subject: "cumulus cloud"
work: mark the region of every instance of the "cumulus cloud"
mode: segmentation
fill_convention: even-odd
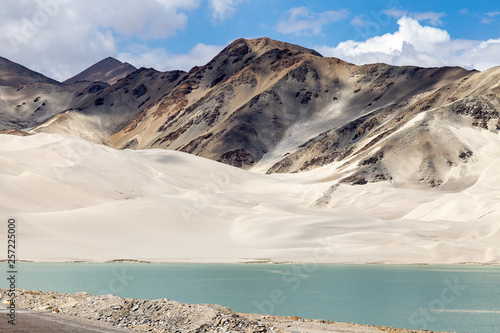
[[[395,65],[411,65],[427,67],[442,66],[459,66],[469,69],[483,70],[500,65],[498,57],[500,53],[500,39],[494,39],[486,41],[464,40],[452,40],[447,31],[433,27],[421,25],[416,19],[404,16],[398,20],[399,28],[396,32],[370,38],[360,42],[352,41],[341,42],[335,47],[324,46],[316,48],[324,55],[335,57],[357,64],[363,64],[380,62]]]
[[[306,7],[296,7],[288,10],[285,17],[277,24],[278,31],[285,34],[304,35],[318,35],[321,33],[323,26],[347,18],[350,13],[346,10],[327,11],[322,13],[316,13],[311,11]]]
[[[138,67],[152,67],[160,71],[173,70],[183,70],[187,71],[195,66],[205,65],[222,50],[224,46],[207,45],[202,43],[198,43],[187,54],[169,54],[164,48],[150,48],[143,44],[130,45],[124,52],[120,52],[118,56],[120,60],[133,64]]]
[[[196,8],[202,0],[108,0],[104,2],[97,0],[78,1],[60,0],[7,0],[2,2],[2,10],[0,10],[0,42],[3,56],[59,80],[64,80],[107,56],[117,56],[119,43],[127,39],[135,39],[144,41],[152,39],[167,38],[174,35],[187,24],[187,17],[183,10]]]
[[[234,15],[236,11],[236,7],[240,4],[246,0],[209,0],[209,5],[211,9],[212,13],[212,17],[215,22],[221,22],[226,20],[230,18]]]

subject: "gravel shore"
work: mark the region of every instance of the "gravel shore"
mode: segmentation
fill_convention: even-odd
[[[386,327],[305,319],[297,317],[286,317],[251,314],[237,313],[223,306],[203,304],[199,305],[181,303],[165,299],[147,300],[124,298],[112,295],[95,296],[82,292],[71,294],[55,292],[48,292],[32,291],[20,289],[16,295],[16,308],[40,312],[46,312],[80,321],[86,321],[110,328],[125,328],[139,332],[264,332],[300,332],[319,333],[328,332],[361,333],[389,332],[398,333],[417,333],[430,331],[409,330]],[[4,296],[8,289],[0,289],[0,293]]]

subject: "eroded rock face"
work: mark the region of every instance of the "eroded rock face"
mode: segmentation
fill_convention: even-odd
[[[246,151],[241,149],[234,149],[236,150],[229,151],[221,155],[221,156],[217,161],[238,167],[247,167],[252,166],[255,162],[253,156]]]
[[[451,105],[451,111],[459,115],[467,116],[473,118],[472,125],[478,127],[488,130],[491,127],[499,131],[500,109],[498,108],[499,102],[499,96],[491,94],[486,96],[476,96],[463,99],[456,102]],[[495,121],[491,125],[491,120]]]

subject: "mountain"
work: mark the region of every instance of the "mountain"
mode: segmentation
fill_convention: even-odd
[[[82,96],[87,96],[79,102],[75,103],[69,108],[50,119],[45,123],[38,126],[34,131],[49,133],[59,133],[71,136],[80,137],[95,143],[106,144],[110,135],[129,125],[132,120],[145,109],[153,107],[159,99],[170,92],[178,83],[185,73],[181,71],[159,72],[153,69],[141,68],[110,86],[100,86],[95,82]]]
[[[108,85],[104,83],[80,82],[70,86],[62,84],[29,69],[4,58],[0,58],[0,130],[16,130],[31,129],[45,122],[54,116],[74,106],[79,104],[91,95]]]
[[[237,40],[226,48],[207,65],[192,69],[175,89],[152,107],[139,114],[128,126],[111,136],[109,143],[112,147],[163,148],[179,150],[235,166],[262,172],[294,172],[313,169],[338,161],[346,161],[364,156],[369,160],[378,148],[375,143],[404,125],[419,113],[448,103],[440,89],[452,92],[450,87],[481,73],[460,68],[438,68],[396,67],[383,64],[356,66],[334,58],[325,58],[316,52],[297,46],[262,38],[253,40]],[[359,180],[356,171],[343,181],[355,183],[376,180],[389,180],[390,176],[372,166],[368,180]],[[366,172],[367,166],[359,169],[360,173]]]
[[[454,191],[466,188],[475,182],[478,176],[470,165],[482,159],[480,151],[485,148],[484,144],[478,145],[477,136],[496,135],[500,129],[500,67],[480,73],[472,72],[442,86],[398,103],[392,103],[339,126],[326,131],[304,143],[270,168],[268,172],[293,172],[309,170],[336,162],[340,163],[335,173],[341,181],[356,185],[361,185],[371,182],[387,181],[396,186],[422,186],[437,187]]]
[[[126,90],[126,94],[132,96],[132,101],[120,95],[114,108],[112,107],[110,112],[104,111],[104,107],[100,104],[98,95],[110,85],[106,82],[82,81],[76,81],[70,84],[63,84],[45,77],[6,59],[0,58],[0,66],[2,70],[0,80],[5,85],[0,85],[0,130],[30,130],[49,121],[55,128],[59,123],[60,119],[71,119],[71,111],[75,109],[81,111],[77,126],[60,128],[62,134],[73,130],[84,138],[91,139],[98,136],[98,127],[82,129],[85,125],[85,119],[92,119],[99,118],[97,123],[114,129],[121,124],[119,120],[129,121],[147,105],[143,99],[136,104],[138,92],[133,89],[129,93],[126,87],[120,91],[120,87],[129,86],[131,81],[120,82],[109,94],[116,95]],[[131,71],[135,72],[135,67],[110,58],[104,60],[87,70],[81,78],[113,81],[118,78],[123,78]],[[138,74],[140,82],[135,86],[148,87],[147,79]],[[156,87],[152,90],[156,95],[160,93]],[[88,111],[89,105],[96,110]],[[157,85],[163,84],[162,80],[158,80]],[[38,131],[43,132],[45,128],[41,127]],[[152,99],[147,93],[145,98]],[[107,120],[99,119],[108,116]],[[89,136],[88,133],[96,133]],[[110,117],[116,115],[115,119]],[[141,107],[137,106],[142,103]],[[19,133],[15,131],[11,133]]]
[[[68,84],[72,84],[78,81],[92,81],[90,82],[98,81],[107,83],[111,85],[115,83],[120,79],[137,70],[138,69],[128,63],[124,63],[117,60],[111,57],[108,57],[91,66],[80,73],[70,78],[62,83]]]
[[[0,57],[0,86],[18,86],[31,84],[38,83],[59,84],[60,83],[43,75],[11,61],[5,58]]]
[[[473,136],[485,131],[497,133],[500,128],[499,80],[500,68],[494,68],[486,72],[470,71],[457,67],[428,68],[374,64],[359,66],[334,58],[328,58],[311,49],[266,38],[239,39],[230,44],[206,65],[192,68],[189,72],[177,71],[163,72],[142,68],[111,85],[82,82],[68,86],[80,91],[73,93],[71,101],[50,110],[43,123],[21,123],[26,127],[33,127],[33,132],[60,133],[85,139],[120,149],[141,149],[158,148],[182,151],[252,171],[266,173],[294,173],[330,166],[332,178],[341,183],[360,185],[376,182],[387,182],[398,185],[450,188],[465,187],[468,183],[459,184],[462,178],[449,176],[460,168],[462,177],[474,179],[473,172],[466,167],[477,158],[480,147],[472,145]],[[409,159],[408,152],[412,152],[412,162],[403,171],[401,162]],[[461,132],[463,127],[477,134],[466,138]],[[120,63],[110,59],[104,62]]]

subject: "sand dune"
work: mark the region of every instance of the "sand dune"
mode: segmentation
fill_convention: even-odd
[[[19,260],[53,261],[130,259],[155,261],[220,262],[243,262],[255,260],[327,262],[442,263],[482,262],[487,263],[500,262],[500,213],[497,209],[500,196],[500,177],[496,171],[500,162],[500,143],[497,135],[484,131],[482,137],[477,137],[475,129],[468,134],[476,137],[474,150],[483,155],[476,161],[469,162],[476,182],[471,186],[457,191],[434,188],[417,188],[381,182],[355,186],[326,180],[335,169],[335,164],[297,174],[267,175],[254,173],[181,152],[156,149],[140,151],[119,150],[56,134],[40,134],[25,136],[0,135],[0,181],[5,191],[0,191],[0,209],[4,214],[18,218]],[[331,195],[327,204],[317,204],[329,190]]]

